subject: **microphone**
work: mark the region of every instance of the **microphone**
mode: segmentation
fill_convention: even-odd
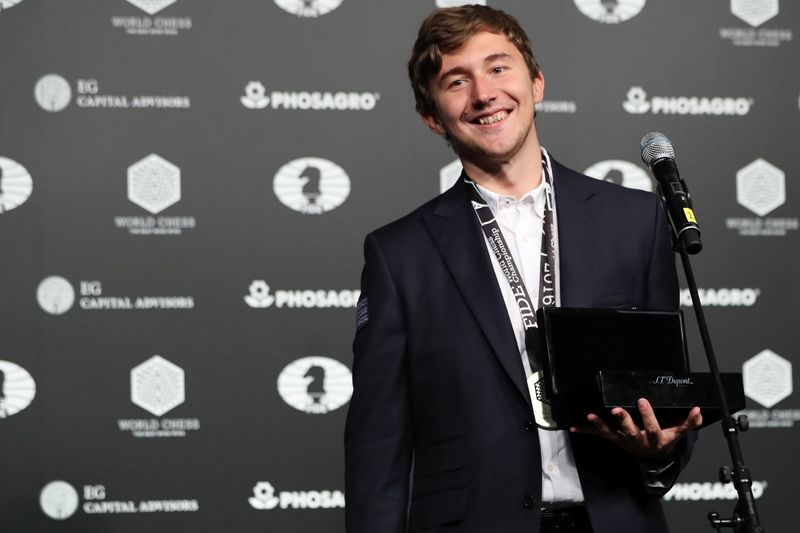
[[[658,191],[664,208],[667,214],[673,233],[673,240],[676,250],[682,247],[689,254],[697,254],[702,248],[700,237],[700,230],[692,208],[692,203],[686,183],[680,177],[675,161],[675,153],[673,145],[663,133],[657,132],[651,132],[644,136],[641,142],[641,154],[642,160],[651,170],[658,184]]]

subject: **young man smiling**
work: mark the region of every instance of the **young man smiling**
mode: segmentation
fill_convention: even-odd
[[[512,17],[488,7],[468,6],[434,11],[422,24],[408,68],[421,119],[434,132],[446,138],[460,158],[465,170],[457,185],[409,215],[368,235],[354,346],[354,390],[345,431],[347,533],[398,533],[409,531],[476,533],[667,531],[659,501],[688,459],[691,430],[702,422],[698,408],[693,409],[681,425],[661,429],[647,400],[638,402],[644,428],[637,427],[625,409],[613,409],[620,429],[610,427],[593,414],[587,418],[588,430],[554,431],[545,405],[535,393],[541,370],[536,360],[536,327],[529,309],[545,305],[655,309],[677,309],[677,278],[665,222],[655,196],[587,178],[559,164],[539,144],[534,121],[536,103],[543,99],[544,81],[524,31]]]

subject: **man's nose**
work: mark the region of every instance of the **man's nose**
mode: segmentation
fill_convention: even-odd
[[[486,106],[492,102],[496,97],[496,89],[490,81],[482,78],[475,78],[472,85],[472,96],[473,106],[477,108],[481,108]]]

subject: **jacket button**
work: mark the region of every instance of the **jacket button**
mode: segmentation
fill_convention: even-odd
[[[525,509],[532,509],[535,505],[535,499],[533,496],[529,495],[525,495],[522,500],[522,504]]]
[[[532,433],[536,430],[536,426],[532,421],[528,420],[526,420],[523,425],[524,430],[528,432]]]

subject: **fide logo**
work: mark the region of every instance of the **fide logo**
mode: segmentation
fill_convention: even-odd
[[[31,376],[25,369],[10,361],[0,360],[0,420],[16,414],[26,408],[34,399],[36,392],[36,386],[35,382]]]
[[[627,161],[621,160],[606,160],[594,164],[585,170],[584,174],[599,180],[606,181],[620,185],[624,187],[649,192],[653,192],[653,183],[649,175],[640,167]]]
[[[75,292],[69,281],[62,277],[58,276],[50,276],[41,281],[38,287],[36,294],[38,302],[43,310],[52,315],[61,315],[69,311],[75,301]]]
[[[66,79],[57,74],[47,74],[38,80],[34,89],[34,95],[37,102],[42,109],[49,112],[60,112],[68,106],[71,100],[72,92],[69,84]]]
[[[178,0],[126,0],[131,4],[151,15],[155,15],[154,14],[175,3]]]
[[[300,17],[316,17],[327,14],[339,7],[343,0],[274,0],[275,4],[286,11]]]
[[[286,366],[279,375],[277,382],[278,391],[283,400],[292,407],[308,414],[326,414],[343,406],[350,400],[353,390],[351,373],[348,367],[336,360],[330,358],[318,356],[311,356],[299,359]]]
[[[32,192],[33,186],[31,175],[22,165],[11,159],[0,156],[0,215],[23,204],[30,196]]]
[[[43,512],[49,517],[55,520],[63,520],[72,516],[77,510],[79,503],[79,495],[75,488],[70,484],[64,481],[58,480],[49,483],[41,490],[39,501]]]
[[[351,187],[349,178],[343,169],[331,161],[325,159],[313,157],[306,157],[291,161],[279,169],[274,178],[273,189],[276,196],[284,205],[300,213],[318,215],[332,210],[344,203],[349,195]]]
[[[617,24],[628,20],[639,14],[645,6],[646,0],[574,0],[576,7],[586,16],[598,22],[608,24]]]

